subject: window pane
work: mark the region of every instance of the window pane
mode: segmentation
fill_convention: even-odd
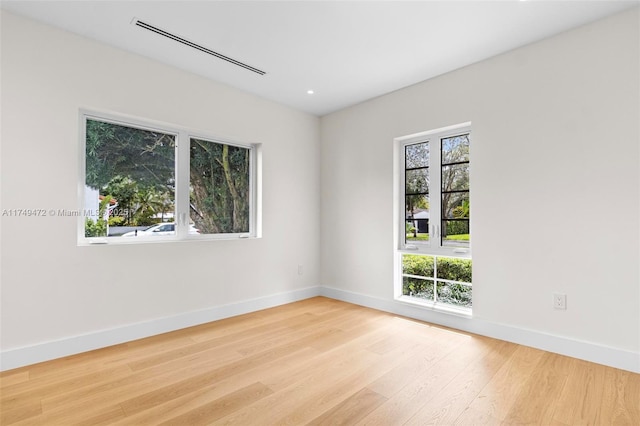
[[[248,233],[250,229],[250,149],[209,141],[191,138],[190,155],[190,216],[200,234],[239,233]]]
[[[402,257],[403,274],[421,276],[429,278],[430,277],[434,277],[434,257],[430,256],[404,254]]]
[[[452,247],[469,247],[469,220],[470,215],[469,192],[469,139],[467,135],[442,139],[442,201],[442,220],[441,229],[442,237],[441,242],[443,246]],[[464,162],[460,164],[448,164],[446,163]]]
[[[471,259],[455,258],[437,257],[437,278],[455,281],[460,281],[468,283],[472,283],[472,263]]]
[[[468,248],[470,245],[470,229],[468,220],[444,220],[442,223],[442,246]]]
[[[405,186],[405,190],[407,194],[425,193],[429,193],[429,171],[428,167],[423,169],[408,170],[406,171]]]
[[[472,287],[469,285],[457,283],[449,283],[437,282],[437,296],[436,301],[439,303],[443,303],[458,306],[472,308]]]
[[[406,217],[405,223],[406,241],[427,241],[429,238],[429,216],[429,197],[426,195],[410,195],[405,197],[405,211]]]
[[[441,139],[442,145],[442,164],[447,164],[451,163],[469,161],[469,134],[450,137]]]
[[[403,277],[403,295],[408,296],[434,301],[434,281],[407,277]]]
[[[446,166],[442,166],[442,191],[469,190],[469,163],[464,163],[460,164]]]
[[[470,216],[469,192],[456,192],[454,193],[447,193],[443,194],[442,211],[442,215],[443,219],[468,219]]]
[[[173,220],[175,195],[175,135],[94,120],[86,119],[86,142],[85,205],[85,237],[121,236],[143,236],[158,235],[145,232],[151,225]]]
[[[429,167],[429,146],[428,142],[424,142],[405,146],[405,168],[408,169],[414,168]]]

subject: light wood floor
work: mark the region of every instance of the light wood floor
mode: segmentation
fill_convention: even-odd
[[[1,376],[1,425],[148,425],[234,424],[239,425],[424,425],[428,424],[493,425],[541,424],[546,425],[598,424],[603,425],[640,425],[640,375],[509,343],[431,325],[320,297],[300,302],[2,373]]]

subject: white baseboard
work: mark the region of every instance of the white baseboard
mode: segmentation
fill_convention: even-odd
[[[451,315],[397,301],[383,299],[329,287],[322,286],[319,295],[423,321],[531,347],[629,371],[640,374],[640,353],[613,348],[596,344],[511,326],[463,316]]]
[[[0,371],[7,370],[84,352],[222,319],[273,307],[317,296],[323,296],[452,328],[540,349],[633,372],[640,373],[640,354],[632,352],[539,332],[462,316],[450,315],[408,304],[374,297],[329,287],[311,287],[303,289],[272,295],[240,302],[134,324],[19,348],[7,350],[0,353]]]
[[[310,287],[308,288],[286,292],[240,302],[158,319],[71,337],[29,346],[6,350],[0,353],[0,371],[8,370],[37,363],[131,341],[180,329],[281,305],[309,298],[320,295],[320,287]]]

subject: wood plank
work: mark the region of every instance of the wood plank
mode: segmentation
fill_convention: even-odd
[[[180,396],[197,390],[226,379],[248,369],[258,368],[265,363],[286,355],[296,348],[292,345],[284,346],[233,362],[205,373],[188,378],[174,384],[162,386],[156,388],[143,395],[127,400],[121,404],[128,416],[143,410],[172,400]]]
[[[604,369],[599,368],[594,364],[579,360],[574,361],[574,368],[572,373],[568,378],[560,396],[556,403],[553,419],[566,424],[603,424],[601,416],[601,405],[603,397],[604,377]]]
[[[237,333],[229,334],[219,337],[203,341],[158,354],[151,354],[143,359],[128,364],[133,371],[138,371],[174,360],[178,359],[214,348],[218,348],[228,345],[234,345],[240,342],[253,340],[257,336],[266,334],[269,337],[274,334],[279,332],[282,327],[286,327],[290,321],[296,322],[312,320],[312,316],[308,314],[301,314],[297,317],[284,319],[276,323],[268,323],[252,327]]]
[[[555,410],[563,389],[568,378],[575,367],[576,360],[560,355],[549,353],[544,353],[540,361],[529,378],[522,386],[512,406],[504,420],[504,424],[553,424]]]
[[[250,370],[213,384],[182,395],[170,401],[151,407],[129,416],[124,421],[114,423],[114,425],[147,424],[157,424],[168,418],[176,417],[205,404],[210,401],[220,398],[239,389],[250,385],[257,380],[264,384],[262,378],[267,376],[272,370],[281,374],[293,366],[298,365],[313,357],[317,352],[310,348],[304,348],[299,351],[264,365],[258,370]]]
[[[387,400],[385,397],[367,388],[364,388],[346,399],[338,405],[312,420],[308,425],[316,426],[325,425],[339,426],[344,425],[351,425],[360,420],[378,406]]]
[[[420,337],[428,336],[427,344],[428,346],[426,350],[415,355],[407,362],[399,365],[372,383],[367,386],[375,392],[390,398],[418,377],[422,376],[438,362],[448,355],[459,346],[468,340],[468,336],[464,336],[451,333],[442,333],[436,329],[434,330],[421,330]]]
[[[203,405],[182,415],[169,419],[159,424],[168,426],[197,425],[206,425],[239,409],[244,406],[266,397],[274,392],[266,386],[258,382]]]
[[[117,376],[125,376],[131,373],[127,366],[92,371],[88,374],[67,379],[61,379],[58,381],[49,381],[39,386],[34,386],[29,382],[24,383],[11,387],[9,391],[3,390],[0,402],[3,409],[10,409],[19,407],[25,404],[31,404],[35,398],[40,399],[69,391],[78,391],[83,388],[92,386],[97,382]],[[11,392],[19,387],[20,393],[15,393]]]
[[[30,379],[29,370],[23,370],[20,371],[16,370],[12,370],[10,371],[0,372],[0,388],[7,388],[14,385],[26,382]]]
[[[96,424],[108,424],[124,416],[122,409],[118,406],[113,407],[97,409],[93,407],[86,407],[81,411],[75,411],[71,410],[67,411],[61,416],[57,416],[53,417],[47,413],[43,413],[39,416],[30,418],[13,424],[23,426],[55,426],[78,425],[84,425],[88,426]]]
[[[138,372],[133,372],[124,376],[116,376],[98,381],[87,387],[62,391],[55,395],[42,398],[44,412],[52,413],[62,410],[78,410],[87,404],[97,408],[106,405],[112,405],[126,398],[130,398],[144,394],[160,386],[168,386],[182,381],[188,378],[195,377],[243,358],[238,353],[217,353],[213,350],[210,356],[200,353],[168,365],[161,365]]]
[[[410,349],[406,346],[400,346],[393,351],[376,357],[371,364],[364,366],[360,363],[355,369],[351,370],[340,369],[337,379],[327,383],[327,387],[319,386],[321,393],[315,387],[307,399],[299,400],[294,409],[289,409],[287,413],[274,423],[279,424],[302,424],[310,421],[344,401],[368,383],[381,376],[400,363],[406,362],[413,350],[422,350],[423,346],[418,344]]]
[[[454,424],[456,426],[466,426],[470,425],[477,426],[491,426],[498,425],[501,423],[499,419],[493,417],[485,411],[476,409],[472,407],[467,407],[464,411],[456,420]]]
[[[390,397],[388,401],[383,404],[358,423],[362,425],[376,425],[405,424],[424,406],[441,392],[455,377],[459,375],[473,363],[481,362],[492,349],[495,342],[491,339],[480,337],[475,337],[468,340],[460,350],[453,351],[447,356],[438,358],[436,362],[429,363],[420,374],[412,375],[405,386]]]
[[[517,346],[511,343],[493,340],[490,344],[489,351],[482,357],[470,363],[433,397],[416,412],[406,425],[453,424],[479,393],[482,388],[489,382],[509,357],[511,357]]]
[[[259,418],[263,424],[297,424],[304,423],[303,419],[311,420],[332,406],[332,402],[338,403],[335,398],[340,398],[341,394],[336,397],[336,393],[344,392],[344,389],[337,387],[341,382],[341,378],[345,376],[345,371],[356,374],[373,365],[379,356],[367,351],[351,352],[352,353],[338,364],[318,365],[311,374],[259,402],[246,407],[213,423],[217,425],[247,425]],[[317,411],[313,411],[317,406],[326,407]],[[295,420],[290,420],[291,416],[297,417]]]
[[[599,424],[624,425],[640,425],[640,375],[616,369],[600,366],[596,366],[604,370],[604,382],[602,386],[602,400],[600,406],[601,411]]]
[[[36,417],[42,414],[42,409],[40,401],[36,399],[32,401],[13,408],[6,408],[3,404],[0,414],[0,425],[6,425],[15,423],[24,420]]]
[[[297,379],[268,398],[233,415],[222,419],[214,424],[234,424],[241,425],[250,424],[252,419],[258,417],[266,424],[303,424],[312,420],[362,388],[362,384],[370,381],[408,359],[413,352],[405,346],[411,342],[407,342],[395,351],[381,356],[365,349],[353,350],[362,344],[353,345],[349,343],[330,352],[335,356],[328,358],[328,363],[317,363],[309,368],[310,373]],[[371,333],[359,338],[364,342],[375,340],[367,338]],[[379,338],[380,332],[371,337]],[[425,347],[418,345],[414,349]]]
[[[483,413],[490,418],[494,418],[503,421],[514,403],[522,384],[530,377],[534,369],[538,364],[544,352],[536,349],[523,346],[519,346],[492,379],[481,391],[477,397],[468,406],[476,412]]]

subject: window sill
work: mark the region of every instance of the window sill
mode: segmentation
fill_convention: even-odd
[[[203,242],[208,241],[223,241],[246,240],[251,240],[260,239],[259,236],[244,234],[240,235],[230,234],[225,235],[208,235],[190,236],[183,238],[165,237],[161,236],[120,238],[121,237],[97,238],[83,238],[78,240],[77,246],[94,246],[117,245],[131,245],[167,243]]]
[[[472,259],[471,248],[459,249],[447,247],[441,248],[435,248],[426,246],[422,246],[418,244],[409,244],[407,245],[402,245],[397,251],[402,254],[417,255],[421,255],[456,258]]]
[[[461,307],[440,303],[423,300],[408,296],[400,296],[395,298],[396,301],[410,306],[428,309],[436,312],[448,314],[466,318],[472,318],[472,308]]]

